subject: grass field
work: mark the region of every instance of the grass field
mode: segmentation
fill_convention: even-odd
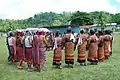
[[[53,69],[52,66],[52,50],[51,52],[47,52],[47,63],[46,65],[47,71],[43,72],[27,72],[27,68],[25,64],[23,70],[18,70],[16,67],[16,65],[13,65],[7,62],[8,51],[7,50],[5,43],[5,38],[0,38],[0,80],[120,80],[120,35],[114,37],[113,48],[113,54],[110,58],[110,59],[100,63],[97,65],[80,66],[79,65],[76,61],[75,64],[75,68],[65,68],[65,67],[61,70],[57,69]],[[65,65],[64,60],[63,58],[63,66]],[[75,52],[76,56],[78,55]],[[64,55],[64,53],[62,54]],[[64,56],[62,57],[64,58]]]

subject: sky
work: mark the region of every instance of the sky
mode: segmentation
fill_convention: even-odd
[[[64,11],[65,11],[69,12],[68,11],[72,12],[80,10],[79,11],[89,12],[96,11],[105,11],[115,14],[115,13],[119,13],[120,11],[120,0],[0,0],[0,18],[3,19],[24,19],[34,16],[34,14],[36,14],[42,12],[48,12],[52,11],[53,12],[60,13]]]

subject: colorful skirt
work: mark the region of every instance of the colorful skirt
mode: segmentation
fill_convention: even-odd
[[[93,62],[93,63],[98,61],[97,56],[98,47],[97,43],[90,43],[89,48],[88,57],[88,61]]]
[[[99,61],[103,61],[105,59],[104,52],[104,47],[102,46],[103,47],[98,47],[98,59]]]
[[[65,45],[65,63],[68,64],[74,64],[74,44],[71,42],[67,42]]]
[[[62,47],[59,47],[55,49],[54,52],[53,61],[53,65],[61,65],[62,53]]]
[[[46,58],[45,54],[46,48],[39,48],[40,54],[40,65],[44,65],[46,62]]]
[[[109,52],[110,46],[110,41],[104,41],[104,55],[106,56],[110,56],[110,50]]]
[[[86,47],[87,43],[86,42],[84,43],[83,44],[78,46],[78,57],[77,62],[81,63],[85,63],[86,57]]]
[[[25,48],[25,57],[28,65],[31,65],[32,63],[32,48]]]
[[[17,46],[16,49],[16,57],[18,60],[19,61],[23,61],[24,59],[24,51],[22,47]]]

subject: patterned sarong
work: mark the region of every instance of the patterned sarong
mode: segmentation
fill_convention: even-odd
[[[27,63],[28,64],[30,64],[31,66],[32,62],[32,48],[26,48],[25,51],[25,55]]]
[[[86,59],[86,48],[87,42],[84,42],[84,43],[78,46],[78,60],[76,60],[80,63],[84,63]]]
[[[23,61],[24,59],[24,51],[22,47],[17,46],[16,49],[16,56],[18,60],[19,61]]]
[[[65,45],[65,63],[68,64],[74,64],[74,44],[71,42],[67,42]]]
[[[53,65],[57,65],[61,64],[62,55],[62,51],[61,47],[59,47],[55,49],[54,52],[53,61]]]

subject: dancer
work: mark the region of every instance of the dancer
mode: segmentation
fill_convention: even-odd
[[[68,29],[66,35],[65,33],[64,37],[65,51],[65,63],[68,64],[68,67],[73,67],[72,68],[74,67],[74,45],[75,39],[71,32],[71,29]],[[70,65],[71,65],[72,66],[70,66]]]
[[[92,64],[93,64],[97,65],[98,61],[97,57],[98,45],[98,39],[96,35],[95,36],[95,31],[94,30],[90,30],[90,34],[88,40],[89,51],[88,54],[88,61]]]
[[[105,59],[108,59],[110,55],[111,50],[111,46],[110,48],[112,38],[110,34],[110,31],[108,30],[105,31],[104,40],[104,51]]]
[[[99,31],[98,35],[99,33],[98,40],[99,38],[98,45],[98,61],[100,61],[100,62],[104,60],[105,59],[104,52],[104,36],[102,31]]]
[[[23,39],[24,33],[21,31],[17,31],[16,34],[16,58],[18,59],[18,63],[17,67],[18,69],[22,69],[22,65],[24,60],[24,51],[23,47],[24,41],[23,43],[24,37]]]
[[[87,57],[86,52],[87,40],[87,36],[84,31],[85,30],[81,30],[80,33],[78,43],[78,59],[77,60],[79,64],[80,62],[80,65],[86,65],[86,59]]]
[[[25,53],[25,58],[27,62],[28,67],[28,71],[32,71],[32,66],[31,68],[32,64],[32,40],[33,40],[31,35],[29,31],[26,31],[25,38],[24,39]]]
[[[34,49],[33,54],[33,66],[39,71],[45,70],[46,57],[45,54],[47,43],[47,41],[45,37],[45,32],[41,31],[42,32],[37,31],[36,35],[34,36],[33,49]]]
[[[53,67],[60,68],[61,70],[62,67],[61,66],[62,52],[62,39],[59,35],[59,32],[56,32],[55,38],[54,41],[54,49],[53,47],[54,51],[53,62]]]
[[[9,61],[15,62],[15,58],[16,50],[16,40],[13,33],[11,32],[10,32],[8,37],[7,38],[7,43],[9,51],[9,55],[8,60]]]

